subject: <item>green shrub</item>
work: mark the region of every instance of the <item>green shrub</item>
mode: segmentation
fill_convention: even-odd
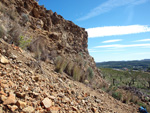
[[[27,49],[27,48],[30,44],[31,43],[31,39],[30,38],[28,39],[23,36],[20,36],[19,39],[19,47],[21,47],[23,49]]]
[[[112,97],[113,97],[118,100],[121,100],[122,96],[121,92],[112,92]]]
[[[22,16],[22,25],[25,25],[29,20],[29,16],[26,14],[24,13],[20,16]]]
[[[138,106],[142,106],[146,108],[146,107],[145,103],[144,103],[140,101],[136,104],[140,105]]]
[[[88,72],[88,78],[91,79],[93,78],[94,74],[93,70],[90,66],[87,70]]]

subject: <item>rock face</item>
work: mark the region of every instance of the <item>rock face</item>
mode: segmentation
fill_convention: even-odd
[[[80,81],[84,82],[87,78],[91,85],[93,80],[94,81],[92,86],[99,87],[104,85],[108,85],[103,80],[99,71],[96,67],[95,63],[93,58],[89,55],[87,47],[88,35],[84,28],[82,28],[74,24],[73,22],[66,20],[61,16],[56,13],[57,12],[54,13],[50,10],[46,10],[43,6],[39,6],[34,0],[20,0],[16,1],[2,0],[1,2],[5,4],[9,8],[13,7],[12,8],[18,15],[21,19],[17,21],[19,21],[19,26],[23,28],[26,28],[26,35],[27,33],[29,37],[32,37],[32,44],[27,48],[31,50],[30,51],[34,52],[37,59],[44,60],[52,60],[53,62],[60,56],[62,57],[63,61],[59,61],[64,63],[61,68],[63,67],[64,68],[59,70],[62,72],[66,72],[69,76],[74,76],[76,75],[72,75],[78,70],[80,71],[80,77],[72,77]],[[65,66],[69,66],[70,68],[69,63],[73,64],[71,71],[71,73],[69,70],[65,69]],[[93,72],[91,77],[89,74],[89,69]],[[19,45],[17,41],[15,43]],[[13,38],[13,33],[11,35]],[[91,78],[94,77],[94,80]],[[75,68],[76,66],[76,70],[74,70]],[[66,65],[65,64],[64,62],[66,62]]]

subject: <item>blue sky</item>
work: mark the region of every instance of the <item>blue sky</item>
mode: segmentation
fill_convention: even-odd
[[[40,0],[39,4],[45,6],[49,11],[50,9],[54,12],[56,12],[61,15],[67,20],[71,20],[72,21],[76,24],[81,27],[84,27],[88,33],[89,37],[88,38],[88,48],[90,55],[94,58],[96,62],[110,61],[131,60],[150,59],[150,0],[50,0],[46,1],[44,0]]]

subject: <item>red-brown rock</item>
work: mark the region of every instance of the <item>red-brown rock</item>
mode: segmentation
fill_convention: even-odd
[[[2,103],[5,105],[15,104],[16,102],[16,98],[15,94],[11,93],[10,92],[9,97]]]

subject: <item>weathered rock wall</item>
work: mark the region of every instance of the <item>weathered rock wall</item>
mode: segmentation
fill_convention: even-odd
[[[87,67],[91,67],[94,72],[95,82],[94,80],[95,85],[98,83],[104,83],[103,79],[101,78],[99,70],[97,69],[93,58],[89,55],[87,47],[88,35],[84,28],[82,28],[74,24],[73,22],[66,20],[61,16],[56,13],[57,12],[53,13],[52,10],[46,10],[43,6],[39,6],[38,3],[33,0],[1,0],[2,3],[6,5],[9,10],[10,8],[15,12],[17,12],[19,16],[17,22],[21,26],[26,28],[26,33],[32,36],[33,40],[35,41],[30,48],[31,51],[38,51],[37,46],[35,50],[35,46],[39,45],[38,46],[38,48],[42,48],[41,51],[42,49],[41,55],[42,55],[50,60],[54,60],[55,58],[59,56],[63,56],[66,60],[74,62],[77,62],[77,64],[85,73]]]

